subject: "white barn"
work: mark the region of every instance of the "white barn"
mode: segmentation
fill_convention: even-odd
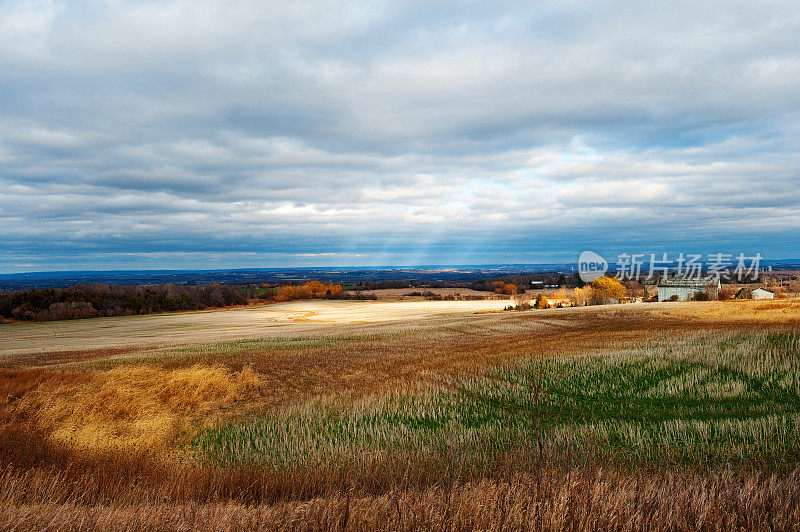
[[[719,279],[712,276],[707,277],[689,278],[682,277],[668,278],[662,278],[658,284],[658,301],[667,301],[676,296],[678,301],[688,301],[693,299],[696,293],[700,292],[709,294],[710,298],[716,298],[721,285]]]
[[[774,292],[771,291],[764,288],[759,287],[759,288],[753,290],[751,294],[753,299],[774,299]]]

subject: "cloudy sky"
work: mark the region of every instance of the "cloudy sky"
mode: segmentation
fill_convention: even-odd
[[[268,267],[272,266],[571,262],[583,248],[605,253],[662,251],[760,253],[770,258],[800,257],[800,13],[796,1],[536,2],[535,8],[500,1],[463,3],[310,1],[296,2],[179,0],[86,2],[0,0],[0,272],[76,269]]]

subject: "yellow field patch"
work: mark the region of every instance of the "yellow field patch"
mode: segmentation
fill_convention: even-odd
[[[24,397],[21,407],[36,413],[36,421],[40,428],[48,432],[53,440],[83,449],[132,448],[143,450],[164,445],[191,422],[240,401],[257,396],[260,392],[261,380],[253,370],[248,367],[237,373],[219,365],[196,365],[185,368],[166,370],[155,366],[138,365],[116,368],[91,374],[85,379],[63,382],[52,386],[41,386]]]

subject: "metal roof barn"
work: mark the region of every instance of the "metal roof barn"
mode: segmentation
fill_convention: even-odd
[[[719,279],[713,276],[707,276],[709,277],[689,278],[678,277],[661,279],[658,285],[658,301],[666,301],[676,296],[678,301],[688,301],[693,299],[698,292],[708,294],[712,297],[716,297],[718,291],[721,286]]]

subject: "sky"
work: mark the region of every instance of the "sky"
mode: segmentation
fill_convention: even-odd
[[[759,253],[773,259],[800,257],[800,12],[795,1],[402,2],[157,0],[152,2],[0,0],[0,272],[72,270],[573,262],[585,248],[611,256],[625,252]]]

